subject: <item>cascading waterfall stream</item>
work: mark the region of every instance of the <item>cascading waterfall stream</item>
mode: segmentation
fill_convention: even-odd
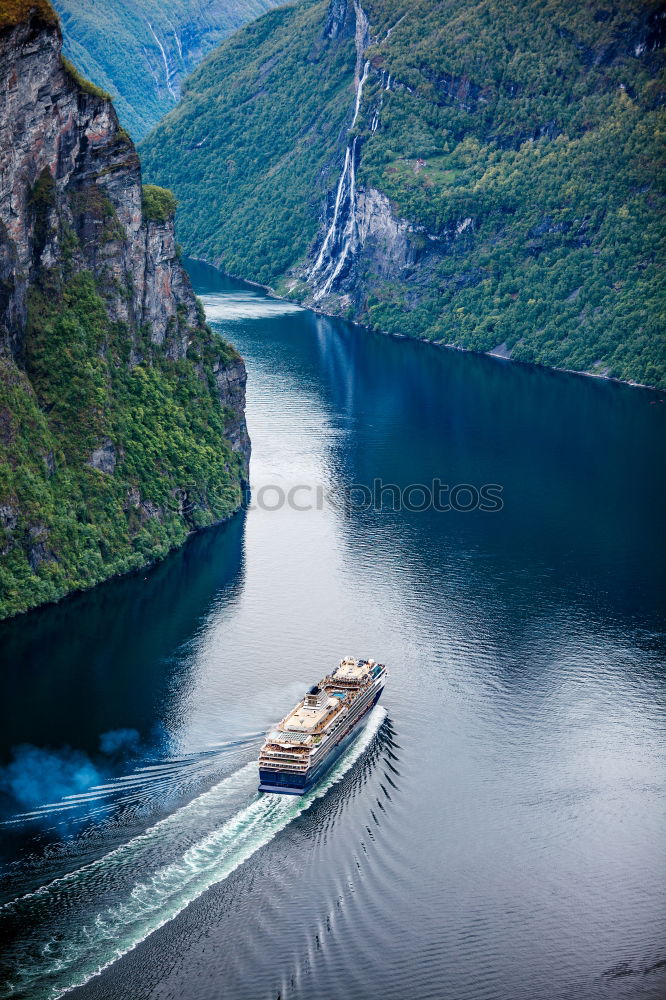
[[[354,128],[359,112],[363,89],[369,72],[370,65],[369,61],[365,61],[362,74],[359,80],[356,96],[355,109],[352,124],[350,127],[350,131]]]
[[[358,226],[356,216],[356,180],[355,175],[357,140],[355,136],[347,145],[343,167],[336,191],[333,216],[314,264],[307,276],[314,289],[313,299],[318,301],[328,294],[349,258],[358,248]],[[363,53],[368,43],[368,20],[360,5],[355,2],[356,25],[355,40],[357,57],[355,70],[356,94],[353,118],[348,133],[354,129],[360,110],[364,87],[370,70],[370,61],[363,61]]]
[[[322,269],[329,246],[334,237],[338,227],[338,221],[341,205],[343,201],[347,196],[347,182],[350,171],[350,167],[353,149],[353,142],[352,145],[347,147],[345,154],[345,159],[343,169],[338,184],[332,221],[327,231],[318,256],[313,267],[310,272],[310,278],[312,278]]]
[[[149,21],[146,21],[149,29],[156,43],[160,50],[164,65],[165,79],[166,86],[174,101],[177,101],[177,96],[171,84],[172,71],[170,70],[166,52],[162,43],[158,37],[152,25]]]

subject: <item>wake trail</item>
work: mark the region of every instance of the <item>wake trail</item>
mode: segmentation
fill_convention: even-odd
[[[0,908],[21,921],[41,916],[41,944],[32,936],[20,941],[7,997],[31,996],[32,1000],[55,1000],[73,987],[82,986],[179,914],[210,887],[222,881],[337,783],[370,746],[387,714],[380,705],[373,708],[364,730],[323,781],[302,797],[256,793],[257,765],[251,762],[163,820],[105,856],[7,904]],[[253,799],[203,836],[200,830],[226,807],[253,794]],[[189,837],[193,841],[170,862],[154,867],[156,858],[163,858],[170,839],[179,842]],[[133,882],[119,893],[114,884],[120,870],[132,875]],[[101,907],[88,904],[101,891],[111,895],[113,904]],[[88,907],[77,922],[76,907]],[[150,873],[134,881],[138,871]]]
[[[80,810],[84,805],[98,806],[106,801],[111,808],[131,800],[126,797],[127,792],[133,793],[132,801],[139,803],[143,800],[147,802],[163,791],[183,791],[218,767],[221,761],[231,762],[235,758],[244,756],[252,745],[259,745],[264,733],[252,733],[240,738],[192,753],[140,766],[127,774],[117,776],[103,783],[93,785],[84,791],[65,795],[57,801],[42,804],[29,811],[18,813],[1,822],[0,826],[11,827],[35,820],[39,821],[74,810]],[[84,822],[88,814],[77,815],[77,822]]]

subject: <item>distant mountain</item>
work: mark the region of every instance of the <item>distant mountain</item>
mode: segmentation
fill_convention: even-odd
[[[666,386],[663,255],[664,247],[664,44],[666,12],[657,0],[573,3],[568,0],[362,0],[306,1],[270,12],[221,44],[184,83],[182,101],[142,144],[144,169],[151,180],[172,186],[180,200],[179,237],[187,251],[305,302],[386,331],[544,364]]]
[[[121,121],[136,139],[141,138],[178,101],[181,79],[199,63],[204,55],[238,27],[259,16],[283,0],[93,0],[53,0],[59,14],[64,37],[64,52],[84,75],[111,94]]]

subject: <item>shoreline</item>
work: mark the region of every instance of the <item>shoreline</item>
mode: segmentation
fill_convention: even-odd
[[[415,342],[446,350],[452,350],[489,358],[502,362],[508,362],[530,368],[595,379],[601,381],[664,394],[666,389],[598,373],[520,360],[491,351],[480,351],[454,344],[446,344],[440,341],[433,341],[426,338],[409,336],[379,329],[357,320],[350,319],[310,304],[304,304],[281,296],[272,287],[226,271],[207,259],[184,254],[185,258],[209,266],[225,277],[240,281],[264,291],[271,297],[284,302],[298,305],[316,314],[343,321],[369,332],[394,339]]]
[[[228,524],[246,509],[246,496],[238,508],[227,516],[202,527],[192,529],[188,531],[183,541],[170,547],[164,554],[155,556],[139,566],[134,567],[125,571],[115,572],[89,585],[70,590],[58,597],[29,607],[10,615],[0,618],[0,631],[5,624],[13,622],[24,616],[34,614],[46,609],[62,604],[71,598],[88,593],[111,582],[131,578],[141,573],[148,572],[163,563],[171,556],[177,552],[181,551],[196,537],[213,529],[219,528]],[[243,488],[249,490],[249,486]]]

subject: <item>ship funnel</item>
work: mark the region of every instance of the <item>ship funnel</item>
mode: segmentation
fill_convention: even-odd
[[[304,700],[304,707],[309,708],[314,708],[318,709],[323,707],[327,702],[328,696],[325,690],[316,685],[315,685],[306,693]]]

